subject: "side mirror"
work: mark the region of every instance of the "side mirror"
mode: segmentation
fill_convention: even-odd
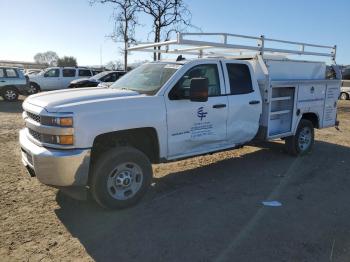
[[[193,78],[191,79],[190,88],[190,101],[197,102],[206,102],[208,99],[208,79],[206,78]]]

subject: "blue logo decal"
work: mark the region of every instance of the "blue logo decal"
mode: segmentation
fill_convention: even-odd
[[[197,116],[201,119],[201,122],[203,118],[205,118],[208,113],[203,111],[203,107],[199,107],[201,108],[198,108],[197,112]]]

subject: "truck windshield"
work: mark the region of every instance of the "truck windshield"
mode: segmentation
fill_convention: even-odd
[[[141,93],[150,95],[154,95],[181,66],[180,64],[162,63],[148,63],[140,66],[125,75],[114,83],[111,88],[132,90]]]

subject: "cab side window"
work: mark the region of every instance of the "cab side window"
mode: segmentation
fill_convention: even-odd
[[[253,89],[251,77],[249,68],[247,65],[243,64],[235,64],[231,63],[226,65],[228,73],[230,86],[230,94],[233,95],[246,94],[250,93],[254,91]]]
[[[52,69],[50,70],[49,70],[46,72],[44,76],[47,77],[59,77],[59,69]]]
[[[204,78],[208,79],[209,86],[208,87],[208,93],[209,97],[217,96],[221,95],[220,82],[217,64],[201,64],[203,65],[198,65],[188,70],[172,89],[169,94],[169,98],[172,100],[185,99],[189,99],[189,91],[190,87],[191,79],[196,78]]]
[[[117,79],[117,73],[111,73],[105,76],[100,80],[103,82],[115,82]]]
[[[345,69],[344,71],[343,69],[342,75],[342,79],[345,80],[350,80],[350,69]]]
[[[0,78],[3,78],[4,76],[4,71],[1,67],[0,69]]]
[[[87,77],[91,77],[92,75],[90,70],[84,69],[80,69],[79,72],[79,76]]]
[[[64,69],[62,70],[63,74],[63,77],[75,77],[76,71],[75,69]]]
[[[11,68],[7,68],[6,70],[5,68],[6,77],[9,78],[16,78],[17,76],[17,74],[16,70]]]

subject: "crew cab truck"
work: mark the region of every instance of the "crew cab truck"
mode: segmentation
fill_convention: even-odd
[[[123,208],[134,204],[140,200],[150,186],[152,178],[152,163],[160,163],[233,148],[241,146],[256,138],[267,140],[284,139],[289,152],[296,156],[310,152],[314,142],[314,128],[324,128],[336,125],[337,100],[339,96],[341,73],[334,65],[334,79],[325,79],[326,63],[294,60],[261,52],[267,50],[260,46],[256,54],[230,57],[197,58],[189,61],[179,56],[177,61],[161,61],[143,64],[118,80],[109,88],[86,88],[56,91],[33,95],[26,99],[23,104],[23,116],[26,126],[20,133],[19,139],[22,152],[22,161],[32,175],[37,177],[42,183],[57,187],[83,187],[88,189],[94,198],[101,206],[109,208]],[[174,49],[174,53],[192,54],[196,47],[202,57],[205,53],[203,49],[217,44],[190,40],[198,46],[182,50]],[[149,49],[166,43],[159,43],[132,47],[136,49]],[[225,43],[216,46],[230,50],[235,46]],[[185,43],[183,39],[177,39],[177,44]]]

